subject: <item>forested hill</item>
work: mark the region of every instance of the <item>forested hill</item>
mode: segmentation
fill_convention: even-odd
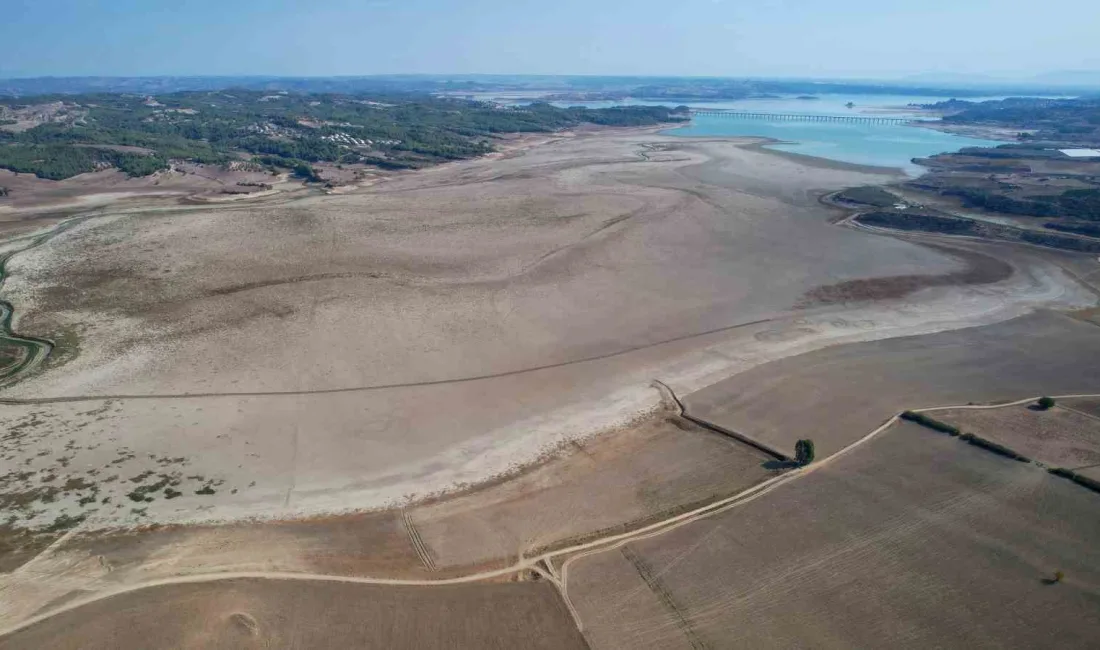
[[[925,105],[926,108],[943,112],[945,123],[992,125],[1019,129],[1024,132],[1022,139],[1040,140],[1092,145],[1100,143],[1100,98],[1058,99],[1034,98],[1009,98],[980,102],[954,100]]]
[[[558,108],[548,104],[513,107],[419,94],[366,95],[274,93],[244,90],[169,93],[164,95],[100,94],[45,96],[0,101],[0,168],[29,173],[48,179],[60,179],[112,166],[138,177],[169,167],[171,159],[216,164],[241,161],[308,172],[311,163],[363,164],[392,169],[416,168],[444,161],[472,157],[492,151],[497,137],[503,134],[549,132],[582,125],[639,126],[686,120],[688,115],[666,107],[636,106],[600,109]]]

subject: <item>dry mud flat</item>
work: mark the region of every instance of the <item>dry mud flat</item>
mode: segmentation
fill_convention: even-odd
[[[386,587],[318,581],[237,580],[212,583],[172,585],[137,591],[75,609],[0,640],[3,650],[27,649],[206,648],[230,650],[252,648],[479,648],[509,650],[516,648],[581,650],[587,647],[555,589],[547,583],[522,583],[444,587]]]
[[[1030,464],[1015,462],[915,425],[901,423],[850,453],[745,505],[665,534],[577,560],[569,570],[569,593],[592,648],[987,647],[1093,647],[1100,634],[1100,520],[1095,515],[1099,496]],[[1065,572],[1064,582],[1046,583],[1057,569]]]
[[[855,441],[900,410],[971,402],[982,403],[1031,395],[1088,393],[1100,386],[1100,327],[1056,312],[1039,312],[999,324],[933,334],[843,345],[764,364],[687,396],[684,401],[692,414],[730,428],[779,449],[792,450],[797,439],[809,437],[815,440],[819,456],[830,454]]]
[[[817,191],[883,180],[882,174],[816,166],[724,141],[694,141],[634,132],[593,134],[546,143],[514,157],[458,163],[395,178],[351,194],[265,205],[119,214],[88,220],[12,260],[3,293],[15,304],[17,330],[66,341],[70,359],[8,389],[0,421],[22,431],[18,448],[2,449],[11,469],[64,481],[74,477],[100,486],[94,515],[103,525],[300,515],[390,505],[492,477],[538,458],[544,450],[621,425],[658,404],[650,380],[661,377],[683,394],[763,362],[835,342],[920,333],[1002,320],[1042,305],[1073,306],[1088,301],[1056,265],[1021,257],[1013,277],[979,289],[942,288],[901,302],[797,308],[819,285],[885,276],[955,273],[966,265],[950,253],[830,224]],[[90,512],[91,488],[35,505],[35,523]],[[128,491],[152,486],[162,495],[131,502]]]

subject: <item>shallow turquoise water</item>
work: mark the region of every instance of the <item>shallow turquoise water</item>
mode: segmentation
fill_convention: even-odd
[[[793,122],[699,116],[690,126],[666,131],[671,136],[755,136],[768,137],[793,143],[772,146],[778,149],[846,162],[900,168],[913,177],[920,175],[925,170],[911,163],[911,158],[928,156],[969,146],[995,146],[1001,142],[957,136],[923,128],[900,125],[872,125],[814,122]],[[863,95],[821,94],[811,101],[790,96],[722,101],[693,101],[684,103],[693,108],[714,108],[738,111],[849,116],[888,115],[894,117],[918,117],[917,113],[904,110],[911,104],[926,104],[950,98],[946,97],[899,95]],[[671,100],[662,102],[630,100],[621,101],[559,102],[560,106],[581,105],[593,108],[630,105],[671,105],[681,103]],[[851,109],[846,106],[848,102],[855,104]],[[997,99],[990,97],[973,100]]]
[[[792,143],[772,145],[776,149],[852,163],[902,168],[913,177],[923,172],[922,168],[910,162],[912,158],[923,157],[971,146],[995,146],[1001,142],[958,136],[924,128],[902,125],[876,125],[821,122],[788,122],[708,116],[697,116],[689,126],[665,131],[668,135],[695,137],[706,136],[759,136],[772,138]]]

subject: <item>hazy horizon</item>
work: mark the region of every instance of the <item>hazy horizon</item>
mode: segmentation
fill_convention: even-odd
[[[909,78],[1004,82],[1042,81],[1044,77],[1100,79],[1100,43],[1091,32],[1100,21],[1100,5],[1079,0],[1049,0],[1040,12],[1021,0],[976,0],[965,5],[939,0],[893,8],[868,0],[841,0],[828,4],[806,0],[763,0],[750,6],[723,0],[685,0],[674,7],[654,0],[609,0],[599,3],[565,0],[556,3],[423,0],[358,2],[335,0],[320,6],[292,0],[277,5],[250,0],[228,3],[205,0],[172,4],[119,0],[109,5],[78,0],[41,3],[17,0],[0,25],[0,77],[73,76],[361,76],[395,74],[505,74],[609,76],[767,77],[905,80]]]

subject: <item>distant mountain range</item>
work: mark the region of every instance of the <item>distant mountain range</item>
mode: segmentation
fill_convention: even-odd
[[[995,75],[941,72],[930,72],[904,76],[901,81],[909,83],[955,85],[967,87],[981,86],[986,87],[990,86],[1020,88],[1044,87],[1069,88],[1079,91],[1100,91],[1100,70],[1068,70],[1066,71],[1053,71],[1029,77],[1012,77]]]

